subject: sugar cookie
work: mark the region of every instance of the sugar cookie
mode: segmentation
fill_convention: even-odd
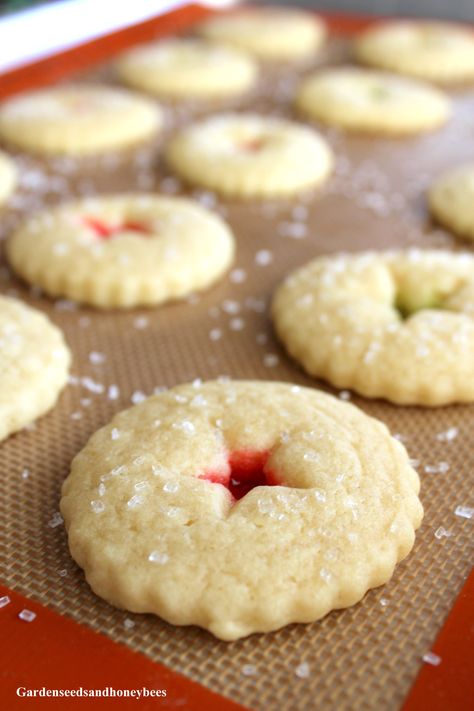
[[[436,219],[444,226],[465,238],[474,241],[474,165],[467,165],[448,172],[440,177],[433,185],[429,192],[429,202],[431,210]]]
[[[163,122],[162,111],[152,101],[122,89],[111,88],[101,85],[70,85],[32,92],[9,100],[0,107],[0,138],[22,149],[43,153],[89,154],[126,147],[150,138],[159,130]]]
[[[337,388],[350,388],[367,397],[384,398],[398,404],[443,405],[450,403],[474,401],[474,256],[467,253],[413,250],[338,255],[316,259],[289,276],[276,292],[272,307],[275,328],[290,354],[312,375],[326,379]]]
[[[41,312],[26,305],[16,299],[0,295],[0,441],[29,424],[52,408],[67,381],[71,356],[60,330]]]
[[[198,27],[198,32],[207,39],[230,44],[251,52],[262,59],[288,61],[305,59],[315,54],[322,44],[326,35],[325,25],[321,19],[312,14],[293,9],[273,8],[260,8],[243,10],[209,19]]]
[[[413,80],[382,72],[346,67],[338,68],[321,71],[304,80],[296,98],[296,105],[303,113],[311,118],[352,131],[379,134],[399,135],[417,133],[431,130],[445,123],[450,113],[450,102],[447,96],[437,89]]]
[[[355,52],[357,59],[366,64],[436,82],[456,82],[474,79],[474,32],[470,29],[450,23],[422,21],[397,21],[383,23],[367,30],[355,43]]]
[[[77,201],[29,218],[12,236],[7,243],[7,257],[14,270],[29,283],[39,286],[51,296],[61,296],[103,308],[126,307],[159,303],[180,298],[211,285],[226,271],[233,258],[234,241],[230,230],[220,218],[196,203],[184,199],[132,194]]]
[[[171,40],[138,47],[125,54],[119,61],[117,67],[120,78],[130,86],[162,97],[174,99],[217,99],[245,93],[255,85],[258,74],[257,66],[253,59],[237,49],[210,44],[201,40],[188,38]]]
[[[0,151],[0,205],[8,200],[15,188],[17,180],[17,171],[14,162],[4,153]]]
[[[71,555],[83,569],[94,592],[116,606],[136,612],[153,613],[175,625],[199,625],[224,640],[233,640],[253,633],[273,630],[293,622],[312,622],[336,608],[343,608],[359,602],[369,588],[385,583],[392,576],[396,563],[409,554],[423,513],[418,497],[419,481],[403,446],[391,436],[385,426],[355,407],[315,390],[282,383],[249,381],[213,382],[176,387],[117,415],[110,424],[95,433],[75,459],[62,491],[61,511],[67,526]]]
[[[170,166],[177,174],[191,183],[205,187],[226,195],[241,197],[274,197],[290,195],[320,185],[328,176],[332,167],[332,153],[324,139],[312,129],[287,120],[250,114],[225,114],[212,117],[183,129],[168,144],[166,158]]]

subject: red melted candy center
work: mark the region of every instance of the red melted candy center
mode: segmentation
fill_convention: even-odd
[[[96,237],[105,240],[111,239],[118,234],[128,231],[134,232],[143,235],[147,235],[151,233],[148,227],[142,223],[130,221],[111,225],[97,218],[85,217],[82,221],[88,228],[94,232]]]
[[[266,140],[265,138],[256,138],[254,139],[250,139],[246,141],[241,142],[240,146],[242,150],[251,153],[256,153],[264,147]]]
[[[271,472],[265,470],[265,466],[268,458],[268,452],[242,451],[230,453],[229,460],[230,473],[209,473],[203,475],[199,478],[215,483],[223,485],[229,490],[235,500],[239,500],[256,487],[263,486],[271,486],[280,484],[274,478]]]

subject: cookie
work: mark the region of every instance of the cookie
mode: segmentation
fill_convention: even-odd
[[[67,382],[71,357],[70,352],[59,329],[42,313],[10,297],[0,296],[0,440],[21,429],[48,411],[54,406],[61,391]]]
[[[120,78],[128,85],[161,97],[173,99],[219,99],[241,94],[252,88],[256,83],[258,74],[257,65],[251,57],[234,48],[218,46],[196,39],[176,39],[138,47],[125,54],[118,62],[117,69]]]
[[[160,130],[163,120],[162,112],[155,103],[125,90],[95,85],[72,85],[36,91],[9,100],[0,107],[0,139],[27,151],[50,154],[91,154],[126,147],[149,139]]]
[[[230,196],[253,198],[288,196],[319,185],[325,181],[331,171],[333,162],[331,150],[323,138],[312,129],[287,120],[250,114],[221,114],[184,128],[168,144],[166,158],[169,165],[179,176],[191,183]]]
[[[325,379],[335,387],[352,389],[367,397],[387,399],[395,403],[434,406],[474,400],[474,256],[467,253],[413,249],[407,250],[336,255],[318,258],[291,274],[277,290],[273,300],[272,311],[276,331],[289,352],[311,375]]]
[[[63,297],[103,308],[126,308],[141,305],[150,305],[181,298],[209,286],[222,276],[232,262],[234,251],[234,240],[229,228],[219,217],[196,203],[185,199],[131,194],[76,201],[39,214],[27,220],[8,240],[6,251],[9,262],[19,276],[52,296]]]
[[[4,153],[0,151],[0,205],[8,200],[8,199],[14,190],[17,182],[17,171],[14,162]]]
[[[422,516],[418,477],[403,446],[388,433],[387,427],[355,407],[318,391],[282,383],[249,381],[197,383],[176,387],[117,415],[110,424],[95,433],[75,459],[62,489],[61,510],[67,528],[70,551],[95,593],[114,605],[135,612],[156,614],[174,625],[199,625],[223,640],[233,640],[257,632],[267,632],[293,622],[313,622],[333,609],[350,606],[361,600],[368,589],[390,580],[397,562],[409,554]]]
[[[263,59],[282,61],[300,60],[312,57],[322,45],[326,35],[325,25],[321,19],[312,14],[292,9],[274,8],[260,8],[243,10],[210,18],[198,27],[199,34],[209,40],[225,43],[244,49]]]
[[[439,90],[413,80],[382,72],[347,67],[323,70],[304,80],[296,98],[297,108],[305,115],[313,119],[354,132],[389,135],[403,135],[429,131],[445,123],[450,114],[450,102],[447,96]]]
[[[470,164],[450,171],[436,180],[429,192],[429,203],[432,214],[442,225],[468,240],[474,241],[474,165]]]
[[[448,23],[424,21],[395,21],[376,25],[363,33],[355,43],[355,54],[357,59],[365,64],[435,82],[452,83],[474,79],[474,32],[464,27]]]

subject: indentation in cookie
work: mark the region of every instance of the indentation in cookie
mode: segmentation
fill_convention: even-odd
[[[229,467],[227,471],[223,472],[210,472],[203,475],[200,478],[216,484],[220,484],[226,487],[232,495],[234,500],[240,500],[254,488],[262,486],[284,485],[277,481],[273,473],[266,469],[266,464],[270,453],[266,451],[258,451],[242,450],[230,453],[228,460]]]
[[[267,142],[267,138],[262,136],[261,137],[257,137],[239,141],[238,145],[239,149],[245,152],[252,153],[256,153],[265,147],[265,145]]]
[[[438,310],[443,309],[443,302],[445,297],[428,289],[423,289],[416,293],[399,292],[396,297],[394,307],[398,312],[402,319],[407,319],[414,315],[418,312],[424,310]]]
[[[104,220],[92,217],[85,217],[81,219],[85,226],[94,232],[95,236],[103,240],[107,240],[125,232],[134,232],[143,236],[152,234],[148,226],[139,222],[130,221],[112,224],[105,222]]]

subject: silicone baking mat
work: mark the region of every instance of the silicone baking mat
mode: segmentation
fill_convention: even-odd
[[[21,172],[21,186],[1,218],[1,237],[5,237],[25,214],[74,196],[133,190],[191,195],[227,218],[237,238],[237,257],[230,273],[215,287],[184,302],[129,312],[97,312],[63,300],[55,303],[13,278],[2,258],[0,270],[0,291],[16,295],[47,313],[64,331],[74,356],[71,382],[53,412],[1,444],[0,472],[4,494],[0,502],[0,577],[6,585],[125,644],[252,709],[396,709],[400,706],[468,574],[472,559],[471,520],[460,515],[459,506],[472,506],[474,448],[470,435],[474,421],[474,408],[463,405],[438,409],[404,408],[339,393],[308,377],[287,357],[273,335],[267,308],[273,289],[289,271],[319,254],[394,246],[468,248],[430,222],[423,193],[435,175],[446,167],[474,159],[474,87],[461,87],[451,92],[456,112],[446,127],[432,134],[408,139],[386,139],[351,136],[321,127],[336,153],[336,170],[324,189],[288,201],[242,202],[220,199],[210,192],[186,188],[166,170],[161,149],[171,131],[195,117],[218,110],[219,106],[168,106],[166,133],[156,141],[132,151],[79,160],[68,158],[41,159],[13,152]],[[406,445],[420,473],[426,515],[413,551],[386,586],[369,592],[361,603],[310,625],[292,625],[271,634],[254,636],[227,644],[198,629],[173,627],[150,615],[134,615],[113,608],[93,594],[68,553],[66,536],[58,511],[60,490],[71,460],[92,433],[118,411],[161,388],[197,378],[207,379],[220,376],[280,380],[323,388],[360,406],[364,411],[383,420]],[[349,61],[351,37],[338,35],[336,21],[327,48],[314,64],[297,68],[262,69],[262,80],[257,93],[225,106],[295,117],[290,101],[300,77],[316,65]],[[116,81],[110,65],[78,77],[108,83]]]

